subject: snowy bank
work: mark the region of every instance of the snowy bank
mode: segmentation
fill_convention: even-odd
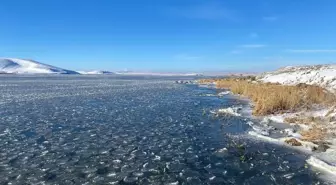
[[[307,163],[317,169],[332,175],[332,176],[336,176],[336,139],[331,137],[326,137],[323,141],[319,142],[312,142],[304,140],[303,136],[298,132],[308,130],[316,126],[315,123],[308,122],[298,123],[285,123],[285,119],[289,117],[293,117],[297,116],[301,117],[310,116],[314,116],[324,118],[328,121],[333,115],[332,109],[322,109],[313,111],[290,113],[266,116],[262,117],[260,122],[255,123],[250,121],[246,123],[251,126],[252,131],[249,131],[248,134],[253,138],[267,142],[288,147],[306,153],[310,155],[309,159],[307,159]],[[323,121],[318,123],[320,127],[326,128],[326,135],[332,134],[335,129],[335,122]],[[274,137],[276,135],[279,137]]]
[[[316,65],[314,66],[306,66],[290,67],[286,67],[273,72],[269,72],[258,76],[258,80],[263,82],[278,83],[286,85],[294,85],[302,83],[320,86],[332,91],[336,91],[336,65]]]
[[[336,176],[336,110],[334,92],[336,92],[336,65],[316,65],[313,66],[286,67],[273,72],[265,73],[255,78],[239,78],[209,79],[201,80],[200,83],[211,84],[216,84],[216,88],[230,89],[241,97],[249,97],[253,101],[255,110],[260,111],[255,114],[260,116],[256,118],[250,114],[251,121],[245,123],[251,127],[248,133],[250,139],[251,138],[284,146],[307,153],[311,156],[307,161],[308,164]],[[231,107],[232,108],[219,109],[216,114],[224,113],[237,116],[241,116],[242,110]],[[315,85],[323,88],[317,88],[300,84]],[[289,87],[285,85],[297,85],[301,85],[296,87]],[[322,101],[314,101],[320,97]],[[310,94],[308,90],[315,92]],[[272,83],[277,83],[283,85],[277,85]],[[290,105],[285,107],[282,105]]]

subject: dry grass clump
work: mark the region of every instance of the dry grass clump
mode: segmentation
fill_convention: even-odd
[[[325,128],[321,128],[316,126],[314,126],[308,130],[304,131],[300,131],[302,132],[300,133],[302,136],[302,140],[307,141],[316,142],[321,141],[325,139],[327,134],[327,130]]]
[[[216,79],[202,79],[198,81],[200,84],[210,84],[216,82]]]
[[[323,122],[323,119],[321,117],[307,116],[298,116],[296,117],[286,117],[284,120],[284,122],[289,123],[303,124],[307,125],[315,123],[319,123]]]
[[[327,132],[326,125],[324,124],[328,121],[326,118],[309,116],[298,116],[296,117],[288,117],[284,119],[285,122],[290,123],[302,124],[306,125],[310,125],[312,127],[308,130],[305,130],[300,132],[300,133],[302,136],[302,140],[306,141],[315,142],[321,141],[326,138]]]
[[[232,78],[228,78],[224,79],[213,79],[201,81],[201,82],[206,83],[210,83],[216,82],[216,86],[219,88],[225,88],[230,89],[233,93],[245,96],[249,98],[254,102],[254,108],[253,115],[266,115],[276,113],[281,113],[291,111],[295,111],[301,109],[309,109],[312,105],[317,104],[330,105],[328,104],[334,103],[336,99],[334,94],[330,93],[324,89],[320,87],[311,85],[301,84],[294,86],[276,84],[268,83],[259,83],[250,79]]]
[[[295,139],[294,138],[290,138],[292,139],[285,140],[286,143],[292,146],[302,146],[302,143],[301,143]]]
[[[331,108],[330,109],[327,113],[326,116],[331,116],[331,115],[336,113],[336,106],[334,106]]]

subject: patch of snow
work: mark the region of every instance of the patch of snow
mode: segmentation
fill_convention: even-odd
[[[329,164],[326,162],[320,159],[313,156],[311,156],[307,161],[307,163],[319,169],[334,175],[336,175],[336,166]]]
[[[249,121],[246,123],[251,126],[251,127],[255,132],[264,136],[268,136],[270,135],[269,128],[261,126],[255,125],[253,122]]]
[[[265,82],[278,83],[288,85],[296,85],[300,83],[303,83],[311,85],[315,85],[320,86],[332,91],[336,91],[336,65],[317,65],[313,66],[304,66],[292,67],[288,67],[272,72],[266,73],[258,77],[259,81]]]
[[[267,120],[274,121],[274,122],[283,123],[285,118],[285,115],[283,114],[279,115],[273,115],[267,116],[263,119]]]
[[[295,124],[297,125],[304,131],[306,131],[310,129],[311,127],[312,126],[301,124]]]
[[[216,112],[219,113],[221,113],[228,114],[236,116],[241,116],[242,107],[229,107],[227,108],[220,109]]]
[[[323,117],[327,115],[327,114],[330,110],[331,109],[324,108],[322,109],[313,111],[311,115],[311,116],[318,117]]]
[[[224,91],[219,93],[218,92],[218,96],[221,96],[219,97],[223,96],[228,95],[233,93],[229,91]]]
[[[298,150],[302,152],[309,153],[311,153],[318,145],[315,144],[310,142],[303,141],[299,139],[295,139],[298,141],[303,145],[301,146],[292,146],[284,142],[289,139],[290,139],[294,138],[292,137],[274,138],[260,134],[260,133],[254,131],[250,131],[247,133],[257,139],[268,142],[284,146]]]
[[[273,143],[281,144],[281,145],[285,143],[280,140],[275,138],[274,138],[263,135],[255,131],[249,131],[248,134],[262,140]]]
[[[330,164],[334,166],[336,166],[336,150],[335,146],[331,146],[331,148],[327,149],[327,151],[325,152],[317,153],[315,156],[324,161],[326,161]]]
[[[290,128],[286,128],[288,129],[284,129],[284,131],[288,136],[292,136],[297,139],[303,138],[302,137],[302,135],[294,131],[294,129]]]
[[[60,68],[53,66],[37,62],[32,60],[28,60],[11,58],[0,58],[0,71],[1,73],[20,74],[78,74],[77,72]]]
[[[326,152],[313,152],[318,148],[317,144],[310,142],[301,140],[302,136],[296,131],[292,128],[284,128],[280,131],[286,135],[285,137],[275,138],[271,135],[269,136],[262,131],[268,130],[267,129],[272,122],[276,122],[280,124],[288,125],[287,123],[284,123],[284,118],[289,117],[301,116],[304,117],[310,116],[319,117],[326,117],[328,112],[333,109],[320,108],[322,109],[318,109],[306,112],[302,112],[290,113],[275,115],[265,116],[261,122],[261,124],[265,126],[260,128],[255,126],[251,121],[246,123],[252,127],[253,131],[248,132],[249,135],[256,139],[268,142],[287,147],[306,153],[310,155],[310,157],[307,161],[307,163],[319,170],[323,172],[327,172],[327,174],[322,173],[320,177],[328,181],[335,180],[336,170],[336,139],[331,140],[327,140],[330,144]],[[285,141],[292,138],[294,138],[302,144],[302,146],[292,146],[286,143]],[[306,130],[312,127],[311,126],[302,124],[295,124],[293,123],[289,125],[294,125],[301,127],[302,130]]]

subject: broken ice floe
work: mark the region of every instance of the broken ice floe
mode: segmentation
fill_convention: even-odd
[[[232,94],[232,92],[228,91],[224,91],[217,94],[217,95],[221,97],[227,95]]]
[[[242,111],[242,107],[240,106],[238,107],[231,107],[218,109],[215,113],[220,114],[227,114],[235,116],[241,116]]]

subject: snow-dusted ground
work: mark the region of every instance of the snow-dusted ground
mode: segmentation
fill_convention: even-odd
[[[247,132],[250,138],[267,142],[298,150],[311,156],[305,161],[311,166],[321,172],[324,172],[323,176],[335,183],[336,169],[336,141],[335,137],[336,133],[336,107],[324,107],[314,106],[310,111],[306,111],[273,115],[262,117],[253,117],[251,113],[249,116],[253,121],[246,121],[246,124],[250,126],[250,131]],[[313,66],[286,67],[273,72],[270,72],[257,76],[257,81],[262,82],[279,83],[285,85],[296,85],[301,83],[320,86],[327,89],[332,92],[336,92],[336,65],[317,65]],[[316,142],[316,143],[305,141],[303,136],[301,135],[301,131],[306,131],[311,128],[317,128],[325,130],[326,137],[323,142]],[[212,112],[217,113],[226,113],[235,116],[241,116],[237,108],[235,106],[231,107],[225,107]],[[285,123],[285,118],[297,118],[305,123]],[[317,119],[320,121],[309,121],[309,118]],[[300,146],[292,146],[286,143],[292,143],[292,145],[302,145]],[[222,95],[229,95],[230,93],[226,92]],[[295,141],[301,144],[298,144],[293,141]]]
[[[259,76],[258,81],[265,82],[278,83],[286,85],[294,85],[302,83],[320,86],[329,90],[332,92],[336,92],[336,64],[330,64],[328,65],[302,66],[292,67],[286,67],[273,72],[269,72]],[[308,164],[309,164],[319,169],[327,172],[331,174],[336,175],[336,146],[335,139],[329,138],[326,140],[331,144],[329,149],[325,152],[316,153],[312,153],[312,157],[307,160]],[[286,117],[294,117],[299,114],[303,117],[314,116],[312,117],[331,118],[328,120],[334,120],[332,119],[336,114],[336,110],[334,106],[330,108],[326,108],[318,109],[312,111],[286,114],[275,115],[271,115],[264,118],[276,122],[283,123]],[[318,126],[328,129],[327,134],[335,132],[336,122],[334,121],[327,121],[321,122]],[[257,136],[262,139],[274,142],[274,140],[280,143],[285,144],[283,138],[277,139],[267,137],[255,132],[251,132],[252,135]],[[301,124],[295,124],[293,123],[289,125],[298,125],[302,130],[306,130],[311,127],[311,123]],[[311,151],[313,147],[317,147],[312,143],[307,143],[302,147],[298,147],[308,150],[306,151]],[[300,134],[290,132],[292,133],[287,133],[289,137],[295,138],[302,143],[304,142],[300,140]]]
[[[310,156],[306,162],[318,171],[323,173],[322,177],[329,182],[334,183],[334,179],[336,175],[336,139],[329,137],[326,142],[330,143],[329,148],[324,152],[316,150],[319,146],[318,144],[302,140],[302,136],[299,132],[302,130],[307,130],[312,127],[311,123],[300,124],[294,123],[285,123],[285,118],[290,117],[295,117],[300,116],[304,118],[309,116],[325,118],[326,120],[330,120],[336,113],[335,107],[327,108],[321,108],[317,107],[313,110],[300,112],[272,115],[261,117],[253,117],[251,107],[247,106],[236,106],[221,108],[215,111],[210,111],[214,114],[219,115],[228,115],[241,117],[244,116],[253,120],[245,122],[250,126],[250,131],[246,132],[250,135],[246,137],[249,138],[282,146],[300,151]],[[332,133],[336,128],[336,121],[334,122],[323,122],[320,126],[324,128],[328,128],[328,134]],[[303,144],[300,146],[291,146],[285,142],[290,139],[294,139]],[[217,94],[218,97],[229,96],[236,96],[226,90]],[[241,113],[245,111],[245,115]]]
[[[316,65],[314,66],[306,66],[290,67],[286,67],[273,72],[269,72],[261,75],[257,78],[261,81],[264,82],[278,83],[288,85],[294,85],[302,83],[321,86],[329,90],[334,91],[336,90],[336,65]]]
[[[0,58],[0,73],[4,73],[25,74],[77,74],[77,72],[60,68],[53,66],[37,62],[32,60],[28,60],[11,58]]]
[[[310,123],[301,124],[293,123],[284,123],[284,119],[288,117],[294,117],[298,115],[302,117],[306,116],[310,116],[326,118],[333,116],[330,112],[331,109],[311,110],[313,111],[303,112],[291,113],[275,115],[265,116],[261,122],[256,124],[262,126],[260,127],[264,129],[255,129],[254,123],[252,123],[252,130],[248,134],[262,140],[296,149],[303,152],[310,154],[311,156],[307,161],[308,164],[316,168],[321,171],[326,172],[325,177],[330,180],[336,176],[336,139],[328,137],[325,142],[331,143],[327,146],[331,147],[324,152],[319,151],[315,151],[318,146],[318,144],[302,140],[302,135],[298,132],[301,130],[307,130],[312,127]],[[328,132],[327,133],[335,131],[335,126],[336,122],[322,122],[320,126],[324,128],[327,128]],[[303,146],[292,146],[288,145],[285,141],[293,138],[300,142]],[[285,134],[281,137],[275,137],[271,133],[273,132],[279,132]],[[286,127],[281,128],[274,126],[274,123],[281,124]]]

